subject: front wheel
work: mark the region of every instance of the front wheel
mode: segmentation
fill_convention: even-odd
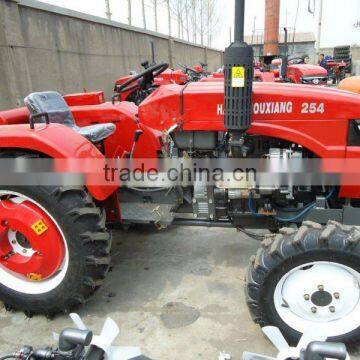
[[[247,273],[246,293],[247,303],[254,321],[262,326],[271,325],[277,326],[291,343],[297,343],[302,334],[315,325],[323,325],[330,341],[353,343],[360,341],[360,231],[354,227],[347,227],[331,221],[324,227],[318,224],[306,221],[299,230],[283,228],[278,235],[270,235],[263,243],[262,247],[252,261]]]
[[[96,207],[90,195],[83,188],[71,187],[1,187],[0,192],[0,298],[7,307],[23,310],[27,314],[45,314],[51,316],[59,312],[67,311],[76,305],[84,303],[102,282],[109,267],[109,257],[111,238],[105,227],[105,218],[102,210]]]

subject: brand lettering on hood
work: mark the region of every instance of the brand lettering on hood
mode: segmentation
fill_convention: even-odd
[[[263,103],[254,103],[253,108],[253,113],[256,114],[289,114],[293,112],[293,103],[291,102],[265,102]]]
[[[255,102],[253,105],[253,114],[257,115],[258,114],[291,114],[293,111],[293,102]],[[224,115],[224,107],[222,104],[218,104],[217,107],[217,115]]]

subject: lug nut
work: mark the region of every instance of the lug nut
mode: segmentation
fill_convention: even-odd
[[[323,285],[319,285],[318,288],[319,291],[324,291],[324,286]]]
[[[305,294],[304,297],[305,300],[308,301],[310,300],[310,295],[309,294]]]
[[[22,250],[23,253],[27,253],[27,250],[25,249]]]
[[[312,307],[311,309],[312,313],[316,313],[317,312],[317,308],[316,307]]]
[[[11,241],[12,244],[16,244],[16,241],[14,240]]]
[[[339,299],[340,298],[340,294],[338,292],[334,293],[334,295],[335,299]]]
[[[330,306],[329,308],[330,312],[335,313],[336,310],[334,306]]]

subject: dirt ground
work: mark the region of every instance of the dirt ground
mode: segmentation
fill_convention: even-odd
[[[113,268],[100,291],[84,306],[78,312],[85,322],[95,333],[99,332],[106,317],[110,316],[120,326],[121,332],[115,345],[139,346],[145,355],[160,360],[179,359],[217,359],[220,351],[224,351],[232,355],[232,359],[240,359],[244,350],[273,355],[277,354],[275,349],[262,334],[259,327],[252,323],[245,303],[243,291],[245,269],[248,264],[250,256],[255,253],[259,243],[232,229],[173,227],[161,232],[145,226],[127,231],[114,230]],[[67,316],[59,316],[51,321],[39,315],[28,320],[21,312],[7,312],[3,307],[0,311],[0,353],[11,352],[18,349],[22,344],[30,344],[36,347],[53,343],[52,333],[72,324]],[[360,356],[354,353],[351,358],[360,360]]]

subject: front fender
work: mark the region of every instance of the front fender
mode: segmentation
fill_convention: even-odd
[[[24,125],[4,125],[0,126],[0,149],[9,148],[29,150],[29,151],[41,153],[55,159],[92,159],[106,162],[105,158],[97,148],[85,138],[66,126],[55,124],[46,125],[38,123],[33,131],[28,124]],[[86,186],[91,195],[98,201],[102,201],[108,198],[117,188],[117,186],[111,185],[95,185],[89,182],[89,177],[86,180]]]

